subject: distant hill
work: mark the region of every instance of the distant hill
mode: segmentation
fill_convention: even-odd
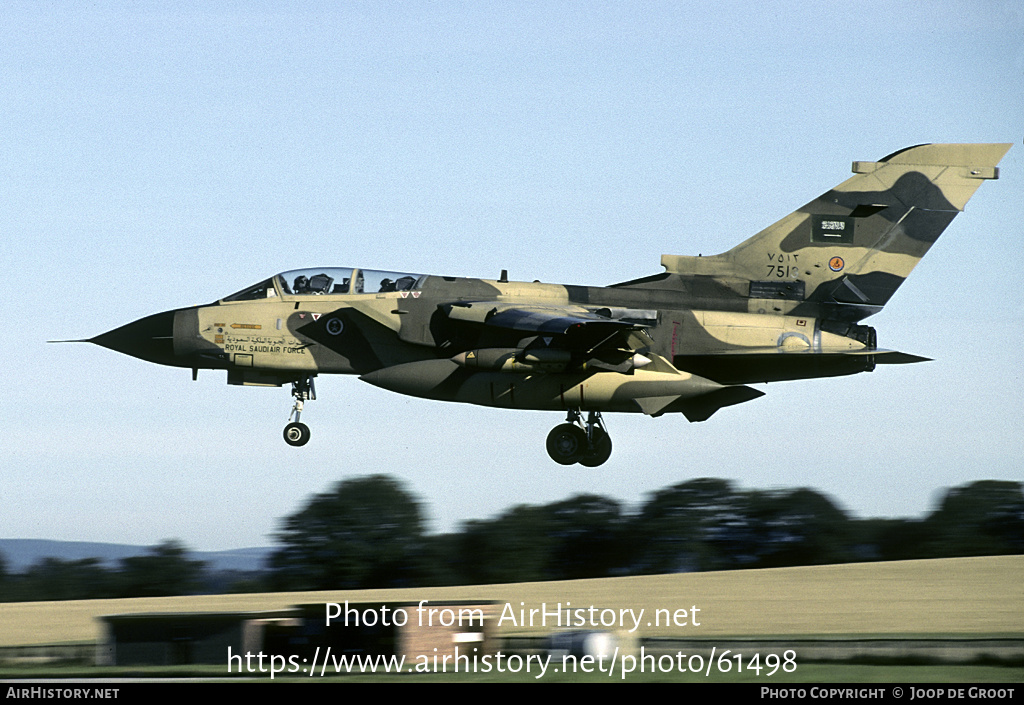
[[[6,562],[8,571],[14,573],[22,572],[44,558],[55,558],[67,561],[98,558],[109,567],[115,567],[120,559],[146,554],[151,547],[107,543],[42,540],[38,539],[0,539],[0,551]],[[206,563],[209,571],[261,571],[273,549],[266,547],[210,552],[189,552],[189,557]]]

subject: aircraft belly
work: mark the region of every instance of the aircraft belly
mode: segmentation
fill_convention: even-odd
[[[565,410],[571,408],[602,411],[636,412],[644,410],[644,405],[637,401],[649,398],[674,400],[687,399],[721,389],[722,385],[694,375],[638,371],[628,374],[612,372],[524,374],[469,370],[447,359],[409,363],[379,370],[360,376],[363,381],[396,392],[425,398],[505,408],[537,410]]]

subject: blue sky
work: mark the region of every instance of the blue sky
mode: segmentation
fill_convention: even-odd
[[[746,488],[814,486],[857,516],[918,516],[931,508],[942,488],[986,478],[1021,480],[1024,468],[1020,241],[1024,182],[1024,8],[1016,1],[969,2],[751,3],[157,3],[10,3],[0,30],[0,223],[8,286],[0,308],[4,341],[0,536],[151,544],[173,536],[200,550],[268,544],[280,518],[342,478],[379,472],[393,473],[426,503],[433,530],[447,530],[519,503],[545,503],[587,491],[638,504],[651,491],[695,477],[725,477]],[[397,396],[348,378],[322,377],[304,415],[314,439],[296,451],[280,439],[291,403],[287,390],[227,387],[223,374],[158,367],[90,345],[45,345],[47,339],[90,337],[151,313],[214,300],[279,271],[307,266],[349,266],[495,278],[504,267],[514,279],[600,285],[660,272],[660,254],[720,253],[848,177],[851,164],[923,142],[1014,142],[998,181],[986,183],[883,312],[871,319],[882,345],[936,359],[855,377],[768,385],[767,396],[691,425],[682,417],[607,416],[616,452],[600,469],[555,466],[546,456],[543,439],[562,415],[457,406]]]

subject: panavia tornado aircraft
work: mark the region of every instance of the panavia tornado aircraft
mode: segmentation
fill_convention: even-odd
[[[295,404],[283,437],[296,447],[309,441],[309,428],[299,420],[305,401],[315,398],[314,379],[318,374],[354,374],[372,385],[417,397],[506,408],[560,411],[568,415],[547,437],[547,451],[556,463],[598,466],[610,457],[612,446],[601,412],[681,413],[691,422],[706,420],[719,409],[763,396],[750,384],[853,374],[873,370],[877,364],[917,362],[926,358],[876,348],[876,330],[858,322],[880,310],[984,180],[998,178],[997,166],[1010,144],[927,144],[904,149],[874,162],[853,162],[854,176],[729,251],[715,256],[662,256],[663,273],[601,287],[509,281],[504,271],[497,281],[340,267],[319,267],[283,272],[213,303],[154,314],[85,341],[151,362],[186,368],[226,370],[228,385],[291,386]]]

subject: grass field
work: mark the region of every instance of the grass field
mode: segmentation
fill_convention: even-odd
[[[94,641],[100,636],[98,617],[110,614],[274,610],[300,604],[327,602],[417,602],[421,600],[492,600],[506,605],[518,618],[501,620],[498,635],[544,634],[552,628],[519,623],[519,611],[568,603],[575,607],[645,610],[638,636],[682,636],[687,638],[793,636],[1024,636],[1024,556],[1001,556],[649,576],[569,581],[437,588],[228,595],[0,604],[0,646],[65,643]],[[658,626],[652,619],[656,610],[688,609],[687,626]],[[700,609],[693,625],[692,606]]]
[[[415,589],[228,595],[0,604],[0,646],[90,643],[100,638],[99,616],[115,614],[146,613],[271,611],[301,604],[356,602],[360,603],[477,600],[495,601],[506,616],[497,626],[501,637],[538,636],[554,631],[551,626],[521,624],[519,616],[544,605],[550,611],[556,605],[644,612],[634,637],[670,637],[705,640],[710,646],[728,638],[823,638],[844,640],[855,637],[910,638],[963,638],[1006,637],[1024,640],[1024,556],[856,564],[749,571],[681,574],[574,581]],[[623,682],[888,683],[1024,683],[1018,658],[1015,667],[984,665],[919,665],[910,661],[894,664],[826,664],[800,661],[794,672],[756,673],[639,673],[568,673],[551,668],[543,677],[544,682]],[[141,678],[225,678],[226,666],[119,668],[9,664],[0,666],[0,677],[8,679],[136,677]],[[338,676],[327,680],[411,682],[532,682],[538,672],[525,673],[358,675]],[[656,625],[655,615],[684,615],[677,625]],[[314,682],[320,678],[291,677],[284,680]]]

